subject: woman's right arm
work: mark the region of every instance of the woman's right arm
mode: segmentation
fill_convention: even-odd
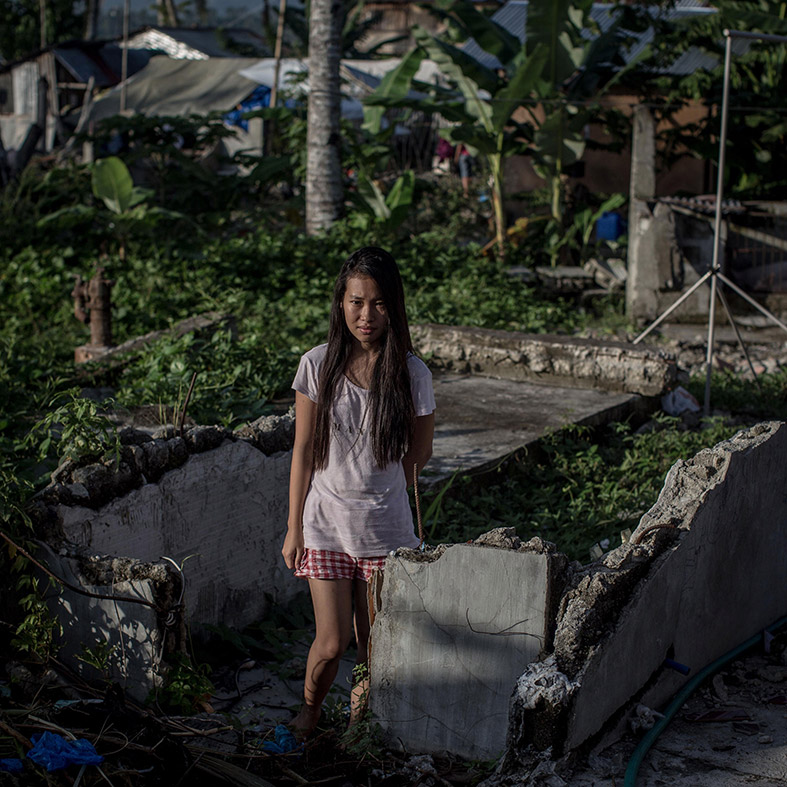
[[[302,393],[295,391],[295,436],[290,474],[288,528],[282,551],[285,562],[289,569],[294,569],[299,565],[304,551],[303,526],[303,508],[311,479],[313,463],[313,444],[316,413],[316,404]]]

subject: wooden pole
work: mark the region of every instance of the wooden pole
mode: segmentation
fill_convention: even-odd
[[[126,94],[127,90],[126,83],[128,72],[129,21],[130,11],[130,0],[124,0],[123,13],[123,43],[121,68],[120,114],[124,113],[126,109]]]
[[[286,12],[286,0],[280,0],[278,21],[277,24],[277,31],[274,54],[275,61],[273,85],[271,89],[270,106],[272,108],[276,106],[278,95],[278,87],[280,75],[281,63],[281,55],[283,40],[285,12]]]

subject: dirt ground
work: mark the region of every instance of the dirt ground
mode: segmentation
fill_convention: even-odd
[[[646,755],[639,769],[638,787],[736,787],[740,785],[787,785],[787,666],[784,651],[767,655],[758,648],[749,655],[734,662],[697,690],[669,724]],[[628,734],[623,740],[599,754],[592,754],[563,782],[573,787],[617,787],[623,784],[626,768],[641,734]],[[787,633],[781,638],[787,642]]]

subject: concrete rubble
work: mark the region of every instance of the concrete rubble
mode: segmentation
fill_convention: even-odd
[[[521,381],[532,381],[562,386],[641,394],[645,396],[658,396],[676,382],[677,370],[674,358],[660,350],[623,343],[560,336],[536,335],[467,327],[431,325],[413,326],[412,333],[414,343],[420,353],[429,359],[430,366],[435,369],[476,374]]]
[[[553,747],[576,748],[603,735],[605,722],[624,718],[638,702],[656,708],[674,695],[687,679],[663,664],[668,657],[697,671],[779,618],[787,609],[787,551],[784,543],[787,518],[784,459],[787,448],[787,424],[775,422],[761,424],[672,467],[656,504],[643,517],[629,544],[623,545],[577,576],[565,598],[557,621],[555,652],[558,668],[582,686],[570,700],[570,713],[565,729],[553,737]]]
[[[523,558],[513,541],[507,551],[448,546],[438,561],[424,564],[422,555],[399,552],[387,562],[381,605],[372,630],[372,706],[390,738],[431,751],[440,745],[468,756],[481,756],[501,747],[496,717],[478,705],[491,694],[486,684],[503,669],[507,642],[498,640],[490,652],[471,642],[466,624],[459,644],[450,627],[495,613],[502,593],[509,608],[535,598],[542,605],[530,620],[544,626],[542,644],[510,680],[506,750],[499,769],[500,785],[504,775],[529,774],[566,754],[604,747],[618,739],[636,713],[663,705],[688,680],[664,662],[668,658],[697,671],[782,616],[787,608],[787,538],[784,457],[787,452],[787,424],[769,421],[740,432],[735,437],[672,466],[656,504],[643,517],[629,541],[588,566],[571,564],[564,586],[557,571],[549,581],[542,570],[507,565]],[[460,564],[451,573],[434,571],[449,555]],[[552,593],[559,597],[551,620],[544,600]],[[461,676],[464,702],[457,702],[459,688],[452,676]],[[470,657],[485,652],[483,670]],[[477,738],[468,744],[469,728]]]
[[[66,640],[78,649],[102,637],[113,646],[118,635],[123,638],[125,665],[118,670],[130,685],[139,680],[133,693],[144,696],[155,686],[163,650],[171,653],[180,646],[170,629],[183,625],[184,618],[202,625],[226,625],[240,628],[263,617],[271,603],[287,603],[302,587],[285,569],[280,558],[281,535],[286,528],[289,457],[293,435],[292,416],[267,416],[236,432],[217,427],[194,427],[179,437],[171,426],[152,435],[133,429],[120,430],[122,446],[118,462],[81,465],[67,460],[53,475],[51,483],[37,497],[30,513],[52,568],[88,590],[117,595],[121,585],[151,602],[162,614],[139,605],[132,614],[111,602],[100,603],[66,590],[57,608],[67,631]],[[182,599],[173,603],[174,589],[183,583]],[[135,630],[121,634],[123,620]],[[167,622],[167,612],[178,620]]]
[[[45,591],[45,598],[60,622],[62,630],[59,658],[90,680],[108,679],[120,685],[134,699],[144,702],[150,691],[161,686],[167,671],[165,656],[186,651],[186,632],[182,609],[182,579],[168,563],[161,561],[151,563],[125,558],[114,558],[92,554],[87,550],[64,545],[57,553],[44,543],[40,549],[47,565],[57,576],[93,595],[89,596],[52,586]],[[115,598],[97,598],[101,595]]]
[[[523,664],[533,660],[552,644],[550,625],[563,582],[567,560],[537,538],[521,546],[511,527],[486,534],[473,545],[451,545],[434,554],[402,549],[387,561],[374,626],[371,661],[371,709],[378,721],[406,749],[432,753],[447,750],[469,758],[489,759],[500,755],[505,741],[510,690]]]
[[[189,426],[180,434],[172,425],[153,432],[131,428],[120,429],[121,448],[117,460],[88,463],[66,461],[53,475],[50,484],[36,497],[31,512],[38,537],[60,558],[62,570],[87,588],[110,594],[113,583],[138,582],[130,590],[152,601],[151,611],[170,612],[199,626],[222,625],[240,628],[263,617],[272,603],[285,603],[304,588],[284,567],[280,555],[281,537],[286,528],[288,476],[294,425],[291,415],[265,417],[236,432],[217,426]],[[574,421],[589,423],[623,416],[663,390],[675,376],[675,360],[653,351],[557,337],[535,337],[491,331],[424,326],[413,329],[421,350],[436,368],[441,405],[432,472],[449,474],[458,468],[482,467],[539,438],[545,429]],[[139,675],[142,695],[156,683],[162,649],[177,648],[177,641],[154,614],[136,633],[123,632],[127,675]],[[63,592],[69,607],[59,606],[74,644],[94,643],[99,631],[112,648],[121,625],[101,604],[82,608],[71,591]],[[96,560],[117,568],[119,559],[150,567],[146,575],[95,571]],[[208,315],[178,328],[209,330],[225,324],[218,315]],[[460,366],[473,373],[460,378],[439,371]],[[500,416],[497,430],[486,429],[487,416],[493,410]],[[555,562],[550,558],[519,555],[517,561]],[[182,603],[171,604],[177,583],[182,583]],[[538,381],[560,381],[562,388],[537,385]],[[537,402],[536,411],[524,409],[523,400]],[[557,389],[562,406],[553,406]],[[99,627],[92,614],[106,624]]]

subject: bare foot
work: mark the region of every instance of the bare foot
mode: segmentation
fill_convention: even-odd
[[[298,738],[305,739],[313,732],[316,727],[321,715],[321,706],[312,706],[304,704],[299,712],[289,725],[293,730]]]

